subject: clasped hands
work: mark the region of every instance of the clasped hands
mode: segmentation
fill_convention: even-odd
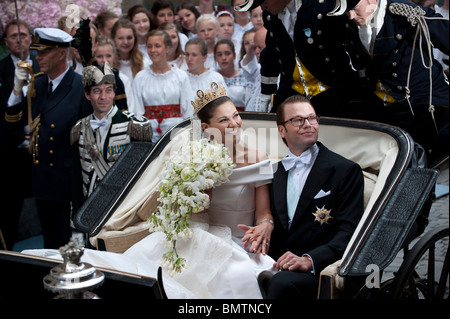
[[[269,222],[262,222],[256,226],[248,226],[240,223],[237,227],[245,232],[245,234],[241,240],[244,243],[243,248],[245,249],[250,246],[249,251],[257,254],[261,253],[264,255],[268,254],[269,249],[271,233],[272,233],[273,227]]]

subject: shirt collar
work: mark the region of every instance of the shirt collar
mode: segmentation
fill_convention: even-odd
[[[19,58],[12,54],[10,54],[12,60],[15,67],[17,67],[17,63],[19,59]],[[25,60],[26,61],[30,63],[32,66],[32,61],[30,57],[30,56],[29,54]]]
[[[48,76],[48,82],[52,81],[53,87],[53,92],[60,83],[68,71],[69,71],[70,67],[68,66],[66,70],[64,72],[54,79],[50,79]]]
[[[108,120],[110,115],[111,115],[113,111],[116,107],[114,104],[113,105],[110,110],[102,119],[103,120]],[[92,113],[93,119],[98,120],[100,120],[94,115],[96,114]]]

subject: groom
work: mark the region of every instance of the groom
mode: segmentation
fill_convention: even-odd
[[[279,271],[268,281],[267,298],[316,298],[320,272],[328,265],[340,259],[363,213],[363,175],[359,165],[331,151],[318,141],[319,119],[308,99],[300,95],[296,95],[287,99],[277,110],[277,122],[279,133],[289,149],[289,154],[278,165],[270,191],[271,207],[275,226],[271,238],[269,255],[277,261],[273,264]]]

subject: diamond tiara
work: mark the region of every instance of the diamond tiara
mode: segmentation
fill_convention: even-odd
[[[201,91],[203,90],[198,90],[197,92],[197,96],[198,98],[191,102],[194,108],[195,113],[197,113],[206,105],[210,102],[222,96],[227,96],[227,94],[226,90],[222,84],[217,84],[216,82],[212,82],[211,85],[211,90]]]

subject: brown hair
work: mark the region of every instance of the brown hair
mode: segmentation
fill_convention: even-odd
[[[120,17],[116,14],[112,12],[106,11],[102,11],[104,12],[100,12],[96,17],[94,21],[94,25],[98,28],[96,29],[103,29],[105,26],[107,21],[113,19],[119,18]]]
[[[169,22],[165,22],[158,26],[158,30],[162,30],[165,31],[170,30],[174,30],[177,32],[178,40],[178,45],[175,51],[175,54],[177,58],[182,54],[183,54],[183,50],[182,48],[180,39],[178,34],[178,30],[177,26],[173,23]]]
[[[186,43],[186,47],[189,45],[198,45],[200,49],[200,54],[201,52],[202,56],[206,56],[208,54],[207,45],[204,39],[197,37],[193,38],[192,38]]]
[[[131,62],[133,77],[135,77],[138,72],[142,70],[144,65],[143,60],[143,56],[142,52],[138,49],[137,36],[136,29],[131,21],[125,18],[120,18],[114,25],[111,31],[111,35],[112,39],[115,39],[116,33],[118,29],[123,28],[132,30],[135,41],[134,40],[134,45],[130,53],[131,59],[130,57]],[[120,68],[120,59],[118,59],[117,67]]]
[[[309,104],[314,108],[311,103],[309,99],[302,95],[296,94],[298,95],[293,95],[289,97],[282,103],[278,106],[277,111],[277,125],[284,125],[285,119],[285,110],[286,105],[300,102]]]
[[[135,5],[128,10],[127,14],[127,18],[131,21],[132,21],[135,15],[139,13],[143,13],[148,17],[150,25],[150,29],[151,29],[152,23],[152,17],[151,13],[145,6],[141,5]]]
[[[166,31],[158,29],[150,31],[147,35],[147,39],[146,42],[147,42],[149,37],[158,36],[162,36],[163,38],[163,42],[167,49],[172,47],[172,43],[171,39],[169,35]]]
[[[244,40],[247,35],[251,33],[256,33],[257,31],[257,29],[256,28],[252,28],[252,29],[245,31],[242,38],[242,42],[240,51],[240,55],[239,66],[240,64],[247,52],[246,51],[244,43]]]
[[[197,116],[203,124],[204,123],[210,124],[210,121],[213,116],[216,109],[221,105],[227,102],[232,102],[232,100],[227,96],[222,96],[216,99],[215,99],[208,103],[202,108],[198,111]]]
[[[282,103],[278,106],[276,116],[277,126],[284,126],[285,124],[285,109],[286,105],[300,102],[309,104],[314,108],[311,103],[309,99],[302,95],[296,94],[298,95],[293,95],[289,97]],[[285,138],[282,138],[284,144],[288,146],[287,142],[286,142]]]
[[[4,29],[3,37],[4,39],[7,35],[8,30],[10,26],[16,26],[17,24],[22,25],[24,25],[27,29],[30,35],[34,34],[33,33],[33,31],[31,27],[24,21],[19,19],[19,23],[18,24],[17,20],[13,20],[7,23]],[[17,26],[16,29],[17,31]]]
[[[223,44],[228,45],[231,50],[235,56],[236,52],[235,54],[235,46],[233,42],[231,40],[227,39],[222,39],[216,42],[214,50],[214,55],[215,57],[218,46]]]

